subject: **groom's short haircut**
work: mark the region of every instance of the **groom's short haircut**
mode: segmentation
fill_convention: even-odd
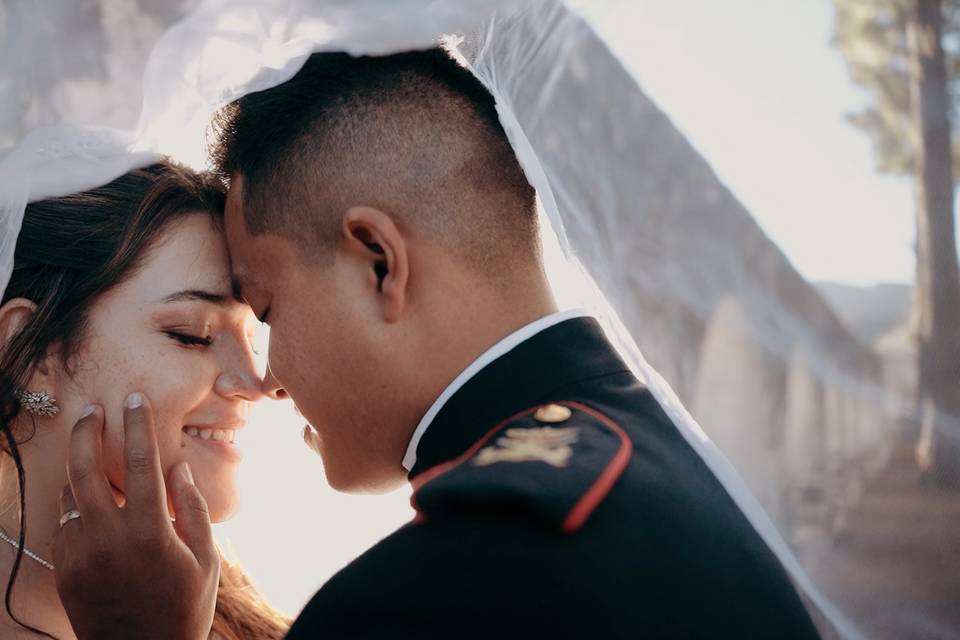
[[[514,260],[538,257],[535,194],[523,172],[497,116],[494,99],[478,79],[441,48],[377,57],[356,57],[343,53],[316,53],[292,79],[273,88],[244,96],[221,111],[213,123],[218,138],[211,157],[224,179],[243,175],[243,209],[250,234],[274,233],[295,240],[306,254],[325,261],[339,237],[341,216],[353,204],[378,207],[437,240],[474,265],[499,273]]]

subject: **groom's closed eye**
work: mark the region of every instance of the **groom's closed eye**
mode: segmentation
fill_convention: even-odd
[[[269,304],[260,312],[257,311],[257,306],[250,299],[249,291],[251,290],[251,285],[240,275],[234,273],[231,277],[231,285],[234,298],[246,304],[253,311],[259,322],[267,325],[271,308]]]

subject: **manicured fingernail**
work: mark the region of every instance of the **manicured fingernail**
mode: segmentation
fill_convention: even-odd
[[[143,405],[144,399],[142,394],[138,392],[134,392],[129,395],[126,400],[126,407],[129,409],[137,409]]]
[[[90,404],[85,407],[80,415],[80,419],[85,418],[93,414],[96,410],[96,405]]]
[[[189,464],[187,462],[183,462],[180,466],[179,472],[186,483],[193,485],[194,481],[192,474]]]

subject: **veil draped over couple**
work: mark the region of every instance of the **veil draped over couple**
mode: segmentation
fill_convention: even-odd
[[[124,131],[79,117],[37,129],[18,142],[2,161],[2,387],[6,509],[0,522],[9,553],[3,636],[68,638],[703,637],[814,637],[855,633],[817,592],[750,491],[642,356],[613,309],[626,257],[610,249],[625,203],[614,194],[640,169],[609,156],[597,129],[628,123],[632,104],[597,106],[596,77],[629,96],[637,85],[579,15],[563,2],[204,2],[158,38],[143,76],[143,106],[137,126]],[[416,517],[358,558],[322,587],[294,621],[261,598],[241,568],[222,559],[209,525],[232,517],[237,501],[235,431],[244,425],[249,404],[291,399],[309,424],[302,434],[337,491],[382,491],[410,481]],[[258,373],[250,340],[259,320],[271,327],[267,373]],[[323,553],[321,531],[306,555]]]

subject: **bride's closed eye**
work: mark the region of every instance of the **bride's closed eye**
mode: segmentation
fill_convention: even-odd
[[[171,338],[186,346],[193,347],[209,347],[213,342],[212,336],[198,336],[173,330],[168,330],[164,332]]]

